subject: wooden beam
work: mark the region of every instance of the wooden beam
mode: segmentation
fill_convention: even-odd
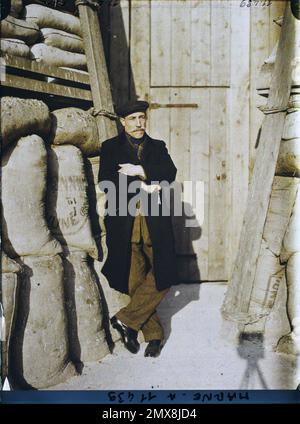
[[[87,65],[91,83],[92,96],[95,110],[98,111],[106,111],[110,113],[114,113],[112,98],[105,57],[97,10],[93,7],[91,3],[85,0],[81,0],[77,2],[78,6],[79,14],[86,57],[87,57]],[[96,117],[100,142],[117,135],[116,122],[107,117],[98,114]]]
[[[4,64],[5,66],[17,69],[35,73],[47,76],[61,79],[74,82],[83,84],[90,85],[89,75],[74,71],[51,66],[47,65],[31,60],[19,57],[5,55],[3,58]]]
[[[268,208],[283,129],[288,101],[290,95],[292,79],[291,75],[292,61],[295,56],[296,39],[299,38],[300,24],[291,14],[289,3],[287,3],[279,44],[267,107],[271,113],[267,114],[264,118],[262,129],[252,180],[250,187],[237,258],[235,262],[233,273],[227,292],[223,309],[223,313],[226,318],[241,322],[247,322],[250,299],[253,287],[258,258],[262,240],[262,236]]]
[[[73,98],[88,101],[92,101],[91,91],[79,88],[69,87],[62,85],[33,79],[26,77],[22,77],[14,75],[6,74],[5,76],[5,80],[1,81],[1,85],[4,87],[8,87],[47,94],[50,95],[56,95],[56,96]]]

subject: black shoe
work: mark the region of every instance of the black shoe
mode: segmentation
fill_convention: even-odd
[[[134,354],[138,352],[140,347],[139,342],[138,344],[137,338],[138,332],[125,325],[124,323],[119,320],[114,316],[115,317],[112,317],[110,321],[113,328],[117,330],[120,333],[122,341],[127,350]]]
[[[148,345],[145,350],[144,356],[147,357],[158,357],[160,354],[161,350],[163,346],[162,340],[154,339],[156,340],[153,340],[149,341]]]

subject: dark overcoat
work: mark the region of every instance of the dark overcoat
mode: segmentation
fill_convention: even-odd
[[[118,136],[103,142],[101,148],[100,159],[99,182],[109,181],[114,183],[116,188],[116,215],[112,212],[106,214],[104,221],[106,229],[106,239],[108,251],[108,255],[102,271],[107,278],[111,287],[123,293],[128,294],[128,284],[131,256],[131,238],[134,216],[124,212],[124,201],[127,206],[132,198],[137,196],[137,192],[128,193],[128,185],[135,180],[141,182],[140,177],[128,177],[117,172],[120,168],[119,164],[130,163],[143,166],[146,176],[146,183],[166,181],[171,184],[175,179],[177,170],[171,158],[163,141],[152,139],[146,133],[142,155],[138,158],[135,150],[127,139],[124,132]],[[166,209],[162,209],[163,202],[162,191],[158,193],[142,195],[141,200],[145,213],[148,228],[153,248],[153,266],[157,289],[162,290],[167,288],[176,283],[177,278],[176,271],[176,258],[173,232],[170,214],[166,214]],[[152,214],[151,201],[155,207]],[[109,199],[109,193],[106,198]]]

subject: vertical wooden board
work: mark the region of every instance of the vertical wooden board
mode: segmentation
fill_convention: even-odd
[[[185,180],[189,180],[190,174],[190,117],[191,109],[186,107],[175,107],[171,108],[170,115],[171,118],[170,123],[171,139],[170,148],[172,156],[173,157],[178,170],[177,176],[177,180],[182,182]],[[170,88],[170,104],[185,104],[190,103],[191,89],[189,88]]]
[[[286,5],[286,1],[276,0],[278,1],[273,1],[270,7],[269,8],[269,16],[270,20],[269,27],[269,45],[270,53],[278,40],[280,35],[281,27],[278,25],[274,23],[274,19],[284,15],[285,5]]]
[[[200,85],[209,86],[210,84],[211,54],[210,40],[211,28],[211,22],[210,18],[211,8],[211,0],[195,0],[191,2],[191,85],[194,86],[202,86]]]
[[[167,107],[161,107],[153,109],[150,107],[148,114],[148,124],[149,134],[154,138],[163,140],[166,144],[168,149],[170,148],[170,114],[171,109]],[[150,102],[159,104],[166,105],[170,103],[170,90],[167,86],[163,88],[150,88]]]
[[[210,88],[210,166],[209,189],[209,246],[208,263],[209,269],[208,274],[210,280],[224,280],[228,279],[226,255],[227,243],[228,207],[227,203],[228,199],[227,190],[229,189],[227,181],[228,165],[226,161],[227,155],[227,145],[228,141],[227,136],[228,124],[227,101],[227,94],[228,90],[224,88]]]
[[[191,3],[189,0],[173,0],[169,3],[171,4],[172,22],[171,43],[172,47],[171,52],[171,86],[191,86],[191,78],[190,74],[191,70],[191,29],[190,25]]]
[[[150,0],[131,0],[131,37],[130,44],[131,48],[130,52],[131,56],[131,66],[132,70],[131,83],[133,86],[132,92],[136,92],[137,96],[142,99],[147,99],[149,94],[150,78]]]
[[[233,264],[237,253],[244,214],[247,200],[249,172],[248,168],[249,154],[249,77],[250,27],[250,8],[241,8],[234,1],[231,16],[231,86],[229,92],[229,123],[228,156],[231,170],[228,182],[231,189],[228,193],[231,197],[231,215],[228,230],[229,243],[228,258],[229,270],[232,270]]]
[[[162,0],[152,0],[151,3],[151,74],[151,86],[171,86],[171,2]]]
[[[213,0],[211,2],[211,86],[228,86],[230,83],[230,24],[231,2],[227,1]]]
[[[182,183],[190,179],[190,108],[171,108],[170,117],[170,133],[171,137],[170,146],[170,153],[177,168],[177,179],[178,183]],[[185,216],[177,217],[173,220],[175,240],[175,245],[177,254],[186,255],[191,254],[192,248],[190,238],[190,231],[185,225]],[[186,88],[170,88],[170,104],[186,103],[190,103],[190,89]],[[184,270],[182,270],[180,274],[185,276],[186,280],[189,280],[188,269],[188,261],[184,260]],[[188,203],[185,207],[189,207]]]
[[[257,93],[256,89],[258,76],[261,67],[264,61],[269,55],[270,48],[269,45],[269,7],[251,7],[250,44],[250,120],[250,144],[249,148],[250,154],[249,162],[250,174],[252,174],[256,152],[255,147],[259,130],[263,120],[263,113],[256,108],[262,103],[261,97]]]
[[[190,117],[191,125],[190,170],[190,178],[194,185],[199,182],[204,182],[204,204],[199,205],[195,212],[196,218],[202,214],[201,208],[204,209],[204,222],[199,222],[200,218],[197,219],[198,223],[197,227],[190,229],[191,243],[194,251],[197,255],[197,265],[199,276],[195,275],[195,270],[191,268],[189,274],[192,280],[196,280],[197,276],[201,280],[208,280],[208,225],[209,205],[208,201],[209,177],[209,132],[210,112],[208,107],[209,103],[209,90],[205,88],[193,88],[191,91],[191,102],[199,104],[197,109],[191,109]],[[201,193],[201,187],[199,184],[196,194],[200,197]]]
[[[110,64],[109,69],[114,103],[121,104],[129,99],[130,70],[129,51],[130,47],[129,32],[129,0],[120,0],[120,2],[112,3],[111,8],[111,17],[110,24],[111,28],[110,49]]]

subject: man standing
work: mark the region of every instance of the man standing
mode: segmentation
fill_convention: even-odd
[[[141,330],[148,345],[145,351],[145,356],[157,357],[160,353],[164,337],[163,330],[156,312],[156,308],[172,284],[176,283],[176,260],[171,219],[170,214],[166,214],[166,208],[163,209],[164,198],[160,184],[163,181],[174,182],[177,171],[163,141],[152,139],[146,133],[146,111],[149,104],[143,101],[134,101],[123,106],[118,112],[124,131],[118,136],[103,142],[101,148],[99,180],[102,190],[107,181],[114,184],[115,190],[107,190],[107,201],[109,201],[109,196],[115,194],[115,211],[109,211],[105,217],[106,236],[108,251],[108,256],[102,271],[107,278],[111,287],[130,296],[130,303],[111,318],[111,324],[120,334],[125,347],[132,353],[137,353],[140,347],[137,339],[138,331]],[[138,185],[142,197],[135,202],[137,195],[129,189],[132,182]],[[134,214],[129,208],[134,203]],[[121,210],[125,203],[126,211]]]

